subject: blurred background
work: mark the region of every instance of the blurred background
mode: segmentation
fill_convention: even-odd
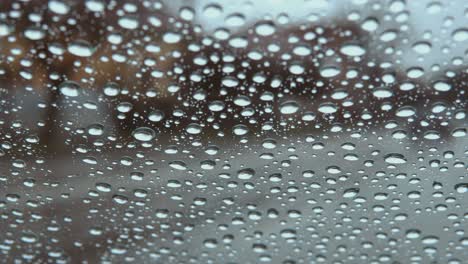
[[[6,263],[450,263],[463,263],[468,259],[467,210],[467,106],[468,4],[464,1],[270,0],[248,1],[133,1],[5,0],[0,3],[0,251]]]

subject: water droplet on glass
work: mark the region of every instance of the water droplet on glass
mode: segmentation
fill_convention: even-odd
[[[238,171],[237,173],[237,177],[242,180],[248,180],[252,178],[255,174],[255,171],[253,169],[247,168],[249,169],[243,169]]]
[[[276,30],[275,27],[275,25],[271,22],[260,22],[262,23],[258,23],[255,27],[255,31],[258,35],[263,36],[268,36],[274,34]]]
[[[133,131],[132,135],[136,140],[145,142],[150,141],[155,138],[156,134],[156,133],[153,129],[146,127],[139,127]]]
[[[349,188],[344,191],[343,196],[345,198],[352,198],[354,197],[359,193],[359,189],[357,188]]]
[[[444,81],[436,81],[435,83],[434,81],[433,88],[437,91],[446,92],[451,90],[451,88],[452,88],[450,84]]]
[[[452,37],[456,42],[462,42],[468,40],[468,29],[462,28],[463,29],[458,29],[453,32]]]
[[[80,91],[80,87],[76,82],[70,81],[65,81],[59,85],[59,90],[61,93],[62,94],[69,97],[76,97],[78,96]]]
[[[458,194],[459,193],[468,193],[468,183],[458,183],[460,184],[456,184],[455,187],[454,187]]]
[[[355,44],[345,44],[347,45],[343,45],[340,49],[340,52],[348,56],[361,56],[365,54],[366,52],[366,50],[360,46]]]
[[[407,162],[406,158],[401,154],[396,153],[393,153],[386,155],[384,158],[387,163],[394,164],[403,164]]]
[[[322,77],[329,78],[337,76],[340,72],[340,71],[337,67],[331,66],[327,66],[329,67],[325,67],[320,70],[320,73]]]
[[[280,107],[280,112],[283,114],[293,114],[297,112],[299,108],[299,105],[294,101],[287,101],[283,103],[282,103]]]
[[[80,41],[77,41],[70,43],[68,47],[68,51],[72,54],[76,56],[83,57],[88,57],[92,55],[94,51],[93,47],[87,42],[82,40],[78,40]]]

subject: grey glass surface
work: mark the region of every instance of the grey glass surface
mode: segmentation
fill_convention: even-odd
[[[203,1],[1,0],[0,5],[0,248],[2,263],[396,263],[468,263],[467,95],[468,75],[468,2],[462,0],[432,1],[374,0],[256,0],[246,1],[212,0]]]

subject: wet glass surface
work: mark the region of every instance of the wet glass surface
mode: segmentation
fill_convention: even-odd
[[[465,263],[468,258],[467,100],[468,10],[467,1],[275,0],[241,1],[216,0],[194,1],[4,0],[0,4],[0,253],[6,263],[296,263]]]

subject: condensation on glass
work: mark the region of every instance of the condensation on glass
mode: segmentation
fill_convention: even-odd
[[[50,0],[2,0],[0,4],[0,253],[4,263],[384,263],[465,263],[468,259],[468,170],[467,166],[468,4],[462,0],[388,0],[261,0],[241,1],[219,0],[184,1]]]

